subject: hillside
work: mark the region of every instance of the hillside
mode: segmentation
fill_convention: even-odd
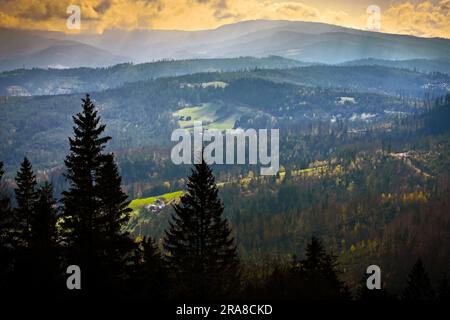
[[[55,32],[45,32],[8,30],[7,34],[19,36],[7,37],[0,37],[0,41],[7,46],[12,45],[16,48],[26,47],[28,52],[42,50],[51,46],[34,41],[26,45],[21,41],[26,42],[28,38],[41,37],[45,42],[66,41],[81,43],[99,48],[117,56],[125,56],[135,63],[147,62],[157,59],[229,58],[244,56],[253,56],[262,57],[270,55],[276,55],[308,62],[335,63],[368,58],[397,60],[414,59],[432,59],[445,58],[450,55],[450,39],[427,38],[371,32],[312,22],[275,20],[254,20],[239,22],[214,29],[197,31],[145,30],[124,31],[120,30],[107,30],[101,34],[87,34],[73,35]],[[17,55],[27,54],[15,49]],[[82,65],[86,65],[87,60],[83,60]]]
[[[108,133],[114,137],[112,149],[125,151],[130,149],[153,146],[168,147],[170,134],[173,129],[180,126],[178,112],[202,105],[206,106],[203,111],[224,129],[236,127],[276,127],[280,128],[320,121],[330,122],[345,121],[352,127],[369,123],[386,123],[401,115],[420,111],[422,102],[414,100],[430,93],[430,83],[450,83],[449,77],[426,75],[409,71],[393,70],[377,67],[309,67],[297,69],[277,70],[263,70],[221,73],[207,73],[129,83],[119,88],[107,90],[92,94],[102,113],[104,121],[109,122]],[[0,117],[2,124],[0,136],[3,142],[1,149],[7,169],[25,153],[31,157],[38,168],[48,168],[60,164],[66,147],[66,140],[72,128],[67,120],[78,107],[79,94],[27,97],[3,97],[0,102]],[[401,96],[414,92],[415,96],[406,98]],[[206,84],[219,82],[226,84],[219,86]],[[390,72],[389,81],[385,81],[386,72]],[[437,87],[441,92],[447,89]],[[196,119],[202,120],[201,113]]]
[[[76,41],[65,39],[54,39],[40,36],[31,31],[8,30],[0,27],[0,43],[2,43],[2,48],[0,56],[0,72],[8,71],[23,68],[29,69],[34,68],[58,68],[91,67],[97,67],[108,66],[130,61],[130,59],[122,55],[116,55],[111,53],[104,49]]]
[[[301,62],[274,56],[263,58],[246,57],[227,59],[205,59],[173,61],[161,61],[136,65],[130,64],[121,64],[106,68],[80,68],[59,70],[55,69],[35,69],[31,70],[23,69],[0,73],[0,95],[8,96],[19,95],[51,95],[90,92],[116,88],[126,83],[163,77],[176,76],[202,72],[235,71],[258,68],[263,69],[280,69],[303,66],[307,64]]]
[[[402,60],[392,60],[370,59],[365,59],[346,62],[341,65],[348,66],[371,66],[375,65],[388,67],[393,68],[400,68],[412,70],[429,73],[438,72],[443,73],[450,74],[450,59],[424,59]]]
[[[346,135],[338,130],[332,133],[325,131],[317,133],[312,130],[303,134],[291,133],[283,143],[283,171],[275,177],[256,177],[250,169],[245,178],[227,181],[227,175],[222,174],[225,168],[215,167],[215,175],[219,177],[220,195],[224,202],[226,216],[230,219],[241,255],[250,260],[260,261],[261,257],[273,257],[288,262],[293,252],[298,252],[311,235],[320,235],[335,254],[345,270],[341,276],[355,286],[360,274],[360,266],[376,261],[390,271],[386,276],[389,289],[395,292],[401,288],[401,274],[407,271],[407,265],[412,264],[416,256],[422,257],[435,276],[444,271],[449,258],[443,246],[436,245],[441,241],[448,242],[449,215],[446,211],[448,207],[448,171],[450,158],[441,156],[450,153],[449,126],[442,118],[448,119],[450,101],[448,97],[419,117],[409,117],[393,127],[390,133],[380,129],[358,135]],[[168,225],[172,211],[167,207],[155,213],[142,208],[134,211],[129,230],[137,235],[150,235],[159,239]],[[299,149],[300,153],[291,152],[292,158],[287,158],[287,150]],[[301,165],[303,157],[308,157],[305,167]],[[402,264],[396,263],[397,259],[402,259]]]

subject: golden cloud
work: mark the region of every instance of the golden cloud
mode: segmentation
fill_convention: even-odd
[[[300,1],[290,0],[285,1],[277,0],[1,0],[0,5],[0,26],[27,29],[42,29],[69,32],[66,28],[67,6],[71,4],[79,5],[81,9],[81,32],[102,32],[106,29],[170,29],[195,30],[213,28],[224,24],[253,19],[279,19],[313,21],[349,26],[362,29],[366,28],[367,15],[366,11],[360,12],[356,9],[344,11],[339,5],[339,1],[335,1],[324,10]],[[421,36],[431,36],[450,37],[450,0],[430,1],[407,1],[397,2],[381,12],[382,26],[382,32],[413,34]]]
[[[392,6],[382,14],[382,31],[406,34],[412,34],[420,36],[433,37],[450,37],[450,0],[443,0],[438,2],[426,1],[419,3],[406,2],[396,6]]]

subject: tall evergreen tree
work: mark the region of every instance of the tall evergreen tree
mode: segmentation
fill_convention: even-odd
[[[155,241],[150,237],[145,237],[138,240],[138,245],[135,251],[134,269],[132,275],[133,279],[131,289],[132,290],[131,295],[140,298],[156,300],[161,300],[167,297],[168,284],[167,271],[160,251]]]
[[[36,190],[36,184],[37,186],[36,178],[33,172],[32,166],[29,160],[25,157],[18,172],[17,171],[16,180],[17,187],[15,190],[17,205],[15,212],[15,220],[16,236],[21,246],[26,247],[30,246],[31,234],[31,221],[33,218],[34,210],[34,206],[38,198]]]
[[[117,167],[115,163],[113,154],[103,154],[103,160],[96,173],[96,192],[98,196],[103,222],[104,232],[109,236],[117,237],[119,240],[125,238],[129,241],[128,234],[122,232],[123,226],[128,222],[130,213],[133,210],[128,207],[130,202],[127,195],[123,191],[121,187],[122,181]]]
[[[402,297],[405,300],[430,300],[434,299],[435,294],[430,282],[428,275],[425,270],[421,259],[418,259],[414,265],[411,271],[408,276],[407,285],[403,292]]]
[[[32,257],[32,267],[30,271],[32,274],[32,287],[36,294],[54,296],[56,292],[58,280],[60,274],[58,252],[58,236],[56,224],[58,217],[56,202],[53,196],[53,190],[52,185],[47,182],[37,190],[38,198],[34,208],[35,212],[30,222],[31,227],[30,244],[30,253]]]
[[[30,248],[32,244],[31,233],[32,220],[35,214],[35,206],[38,198],[36,190],[37,182],[30,161],[25,157],[16,176],[16,186],[15,191],[17,206],[14,210],[14,213],[12,221],[13,251],[14,267],[11,276],[11,280],[14,284],[10,292],[14,296],[25,295],[32,295],[29,289],[29,285],[33,282],[33,276],[29,271],[30,266],[34,263]]]
[[[336,258],[326,252],[320,240],[313,236],[311,240],[307,245],[305,252],[305,259],[299,261],[295,256],[290,266],[284,269],[276,269],[268,280],[266,291],[268,297],[275,299],[290,300],[337,300],[350,299],[350,294],[348,288],[338,278]]]
[[[325,252],[321,241],[317,238],[313,236],[308,244],[306,248],[305,259],[300,262],[301,269],[312,290],[310,293],[311,295],[315,290],[318,298],[333,298],[346,297],[348,294],[347,289],[338,278],[336,257],[331,254]]]
[[[125,239],[121,229],[128,219],[125,196],[120,189],[120,178],[111,155],[102,153],[105,145],[111,138],[107,136],[102,136],[106,126],[101,123],[94,105],[87,94],[82,103],[82,112],[73,117],[75,125],[74,130],[74,138],[69,138],[70,146],[70,152],[65,161],[67,169],[66,177],[70,184],[69,190],[63,192],[63,218],[64,240],[67,246],[66,263],[78,265],[82,271],[82,292],[88,295],[94,292],[112,293],[117,284],[113,282],[120,278],[120,270],[125,269],[115,263],[125,263],[117,251],[118,241]]]
[[[223,218],[223,204],[218,195],[218,191],[213,174],[210,168],[202,159],[201,163],[195,165],[188,180],[186,193],[181,198],[180,204],[174,205],[174,214],[169,228],[166,232],[164,247],[167,252],[166,256],[169,270],[173,272],[173,278],[175,285],[179,289],[177,293],[194,299],[205,298],[215,298],[227,296],[234,290],[238,280],[238,265],[236,249],[227,220]]]
[[[117,276],[120,274],[123,279],[128,271],[127,264],[131,258],[129,254],[135,247],[133,242],[130,237],[129,233],[124,231],[124,226],[128,223],[131,210],[128,206],[129,204],[128,197],[123,191],[121,187],[121,178],[112,154],[105,154],[102,159],[102,163],[98,169],[96,175],[96,192],[100,207],[98,219],[98,224],[100,227],[97,231],[101,233],[101,242],[100,247],[104,248],[101,260],[105,270],[104,277],[111,285],[120,286],[117,282]]]

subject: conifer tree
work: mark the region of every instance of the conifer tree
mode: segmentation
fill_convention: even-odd
[[[238,265],[236,249],[227,220],[223,218],[223,204],[218,195],[218,191],[213,174],[210,168],[202,159],[201,163],[195,165],[188,180],[186,193],[181,198],[180,204],[174,205],[174,214],[169,229],[166,233],[164,244],[168,267],[172,274],[175,285],[179,289],[177,293],[194,299],[223,297],[229,295],[234,290],[238,280]]]
[[[307,245],[305,255],[305,259],[301,261],[301,271],[305,281],[305,285],[308,289],[306,291],[310,299],[347,299],[351,297],[348,288],[338,279],[336,257],[331,254],[326,253],[320,240],[313,236]]]
[[[294,256],[293,260],[287,268],[283,269],[276,269],[269,278],[266,288],[267,296],[274,299],[291,300],[338,300],[350,299],[350,293],[348,288],[338,279],[336,258],[326,252],[320,240],[313,236],[311,240],[307,245],[305,252],[305,259],[299,260]]]
[[[133,275],[132,275],[134,283],[132,289],[133,290],[132,294],[137,297],[140,298],[159,300],[166,298],[168,287],[167,271],[160,251],[155,241],[150,237],[139,238],[138,245],[135,252],[135,259]]]
[[[38,199],[35,205],[35,213],[32,218],[30,223],[31,227],[31,232],[30,253],[32,256],[32,265],[30,271],[33,275],[32,288],[40,295],[45,294],[51,296],[56,294],[58,277],[60,273],[59,267],[58,248],[58,237],[56,224],[58,216],[56,202],[53,196],[53,190],[52,185],[47,182],[37,190]]]
[[[14,226],[17,240],[19,241],[19,245],[23,247],[27,247],[30,245],[31,235],[31,222],[34,212],[34,206],[37,200],[36,184],[37,186],[36,178],[33,172],[32,166],[29,160],[25,157],[18,172],[17,171],[16,180],[17,187],[15,190],[16,199],[17,203],[17,207],[15,211]]]
[[[106,144],[111,138],[107,136],[102,136],[106,126],[101,124],[96,108],[87,94],[82,105],[82,112],[73,117],[75,125],[73,138],[69,138],[70,146],[70,152],[65,161],[67,169],[66,177],[70,184],[69,190],[63,192],[63,216],[64,241],[67,247],[66,263],[78,265],[82,272],[82,283],[83,293],[88,295],[94,292],[112,294],[118,287],[115,281],[119,281],[123,267],[120,263],[125,263],[122,254],[124,250],[123,242],[127,235],[122,233],[122,228],[128,219],[128,214],[126,198],[120,188],[120,177],[111,155],[103,153]]]
[[[408,276],[407,285],[403,292],[402,296],[404,300],[430,300],[434,299],[435,294],[430,282],[427,272],[425,270],[421,259],[418,259],[414,265],[411,271]]]
[[[112,154],[104,154],[101,165],[98,169],[96,175],[96,193],[98,197],[100,209],[100,214],[98,218],[98,224],[100,227],[98,230],[102,236],[99,240],[105,242],[100,246],[104,248],[102,261],[109,275],[109,281],[114,282],[115,275],[124,275],[127,271],[126,265],[129,258],[128,253],[135,248],[128,232],[122,230],[129,220],[129,215],[132,210],[128,206],[129,204],[128,197],[123,191],[121,187],[121,178]],[[113,285],[121,285],[117,283]]]
[[[123,226],[128,222],[130,213],[133,210],[128,207],[130,202],[127,195],[123,191],[121,187],[121,178],[117,167],[115,163],[113,154],[107,154],[103,156],[101,167],[98,168],[96,182],[96,190],[100,203],[100,208],[102,215],[103,224],[105,233],[110,236],[114,236],[119,238],[125,238],[129,241],[128,233],[122,233]]]
[[[11,279],[13,286],[10,292],[13,296],[26,295],[32,295],[28,285],[33,282],[33,275],[28,271],[33,262],[33,258],[31,252],[31,243],[32,245],[31,232],[32,220],[35,214],[35,207],[38,196],[36,190],[37,182],[30,161],[25,157],[16,176],[16,186],[15,191],[17,206],[14,210],[11,229],[12,229],[13,251],[13,271],[11,275]]]

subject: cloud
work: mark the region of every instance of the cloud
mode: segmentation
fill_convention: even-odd
[[[224,24],[253,19],[281,19],[323,22],[366,29],[367,13],[360,6],[351,7],[339,4],[348,4],[350,0],[341,0],[329,1],[319,9],[318,4],[310,0],[0,0],[0,26],[29,29],[46,29],[69,32],[65,29],[67,16],[66,9],[69,4],[80,4],[81,11],[82,32],[101,32],[107,29],[171,29],[194,30],[213,28]],[[425,36],[433,36],[450,37],[450,0],[427,0],[423,1],[407,0],[383,0],[383,9],[381,13],[382,32],[403,33]]]
[[[409,34],[413,34],[421,36],[434,37],[450,37],[450,0],[442,0],[437,2],[428,1],[424,1],[420,3],[406,2],[389,7],[385,12],[382,12],[382,31]]]
[[[103,0],[105,1],[102,1],[94,8],[96,12],[100,14],[104,14],[111,6],[112,5],[112,1],[108,0]]]

